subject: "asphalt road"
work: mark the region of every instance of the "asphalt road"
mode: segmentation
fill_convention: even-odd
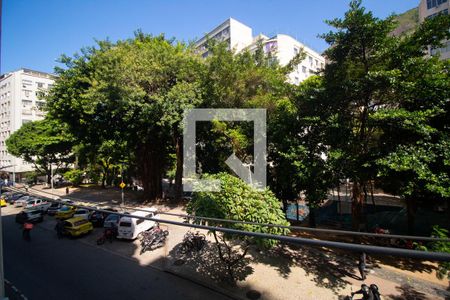
[[[37,226],[33,229],[31,242],[27,242],[22,239],[20,227],[14,220],[14,215],[7,215],[2,218],[3,222],[4,267],[5,277],[13,283],[28,299],[33,300],[46,299],[44,300],[99,299],[210,299],[230,299],[225,296],[191,282],[161,271],[139,265],[138,263],[86,244],[76,239],[66,239],[58,240],[54,233]]]

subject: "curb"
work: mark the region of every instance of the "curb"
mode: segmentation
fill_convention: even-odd
[[[15,294],[13,298],[10,294],[8,298],[13,299],[17,299],[28,300],[28,298],[8,280],[6,279],[4,279],[5,285],[8,285],[12,290]]]

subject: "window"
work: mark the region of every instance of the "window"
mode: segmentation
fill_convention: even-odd
[[[319,60],[315,59],[315,65],[318,66],[319,64],[318,65],[318,61]]]
[[[45,102],[46,101],[36,101],[36,107],[40,110],[42,110],[44,108]]]
[[[438,6],[442,4],[447,2],[447,0],[427,0],[427,9],[430,9]]]
[[[296,47],[294,47],[294,53],[296,56],[299,52],[299,49]]]
[[[302,66],[302,72],[305,73],[306,73],[307,69],[306,66]]]
[[[119,226],[124,227],[131,227],[132,224],[129,222],[122,222],[124,221],[120,222]]]
[[[312,67],[313,64],[313,58],[310,56],[308,56],[309,62]]]
[[[138,225],[144,222],[144,219],[139,219],[136,221],[136,225]]]
[[[22,82],[22,84],[24,88],[28,86],[31,86],[32,85],[32,81],[30,80],[23,79]]]
[[[437,16],[442,14],[444,15],[448,15],[448,9],[444,9],[446,10],[443,10],[439,12],[432,14],[426,17],[426,19],[431,19]]]
[[[30,97],[30,95],[32,91],[28,90],[23,90],[26,97]]]
[[[22,100],[22,103],[23,107],[27,107],[32,105],[32,100]]]
[[[44,87],[44,83],[40,82],[36,82],[38,88],[43,88]]]
[[[53,84],[49,84],[47,85],[48,89],[51,89],[53,86]]]
[[[28,119],[27,119],[23,119],[22,121],[22,125],[28,123],[32,121]]]

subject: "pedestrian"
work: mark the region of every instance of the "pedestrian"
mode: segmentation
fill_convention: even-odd
[[[66,193],[67,196],[69,193],[69,187],[66,187],[66,191],[65,189]]]
[[[33,228],[33,224],[29,222],[25,222],[23,226],[23,239],[27,241],[30,241],[31,239],[30,233]]]
[[[361,280],[366,280],[366,276],[365,272],[366,270],[366,256],[365,252],[362,252],[360,255],[358,265],[359,273],[360,271]]]
[[[56,230],[58,239],[62,239],[64,234],[64,221],[60,220],[58,220],[56,224],[55,229]]]

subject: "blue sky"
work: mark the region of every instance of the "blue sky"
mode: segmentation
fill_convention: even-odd
[[[165,33],[165,36],[187,41],[198,38],[228,18],[232,17],[253,28],[253,34],[263,33],[270,36],[279,33],[289,34],[316,50],[323,51],[328,46],[317,35],[330,30],[323,20],[342,16],[347,9],[349,0],[316,0],[312,1],[300,0],[224,0],[220,1],[204,0],[179,1],[171,0],[15,0],[3,0],[1,71],[3,73],[24,67],[48,72],[52,72],[56,64],[55,60],[62,54],[72,55],[84,46],[94,45],[94,39],[104,39],[108,37],[113,41],[130,37],[136,29],[141,29],[145,32],[153,34]],[[392,13],[400,13],[418,5],[419,0],[366,0],[362,3],[377,16],[383,18]]]

